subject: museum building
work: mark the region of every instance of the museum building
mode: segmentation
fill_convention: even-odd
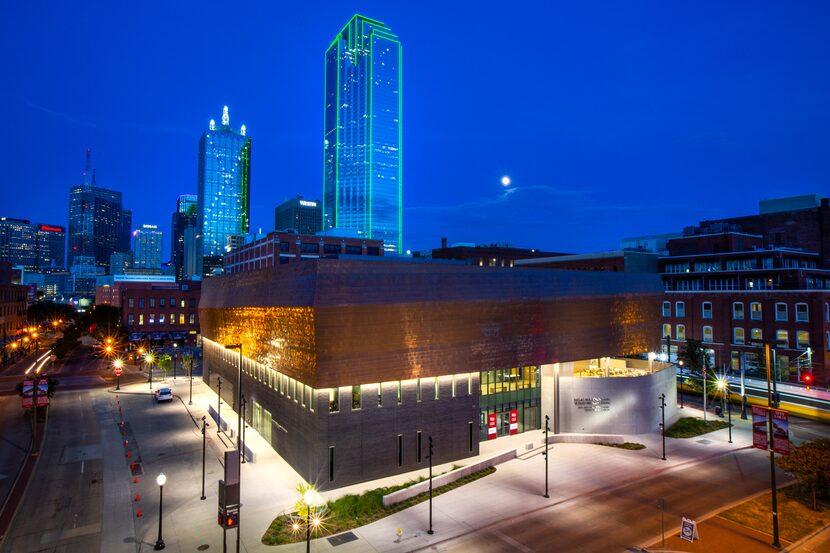
[[[349,258],[343,256],[222,275],[204,281],[199,308],[204,356],[203,378],[215,392],[220,377],[222,399],[236,410],[236,383],[241,362],[243,390],[248,406],[246,420],[302,477],[324,490],[427,467],[427,439],[432,435],[436,465],[478,455],[480,441],[542,428],[545,414],[551,415],[553,431],[641,433],[656,430],[660,418],[655,399],[660,391],[674,407],[674,373],[650,362],[622,358],[652,352],[660,343],[660,303],[663,291],[658,274],[594,273],[540,269],[482,268],[441,261],[418,262],[391,258]],[[242,354],[225,346],[241,343]]]

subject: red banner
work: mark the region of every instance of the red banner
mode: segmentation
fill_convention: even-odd
[[[497,438],[497,432],[496,425],[497,417],[495,413],[490,413],[492,414],[488,414],[488,440]]]
[[[767,431],[767,408],[759,406],[752,406],[752,425],[753,447],[764,450],[768,450],[769,446]]]
[[[509,430],[510,435],[518,434],[518,411],[514,409],[509,412],[509,423],[510,423],[509,427],[510,431]]]
[[[777,453],[787,455],[790,453],[790,443],[788,435],[788,413],[782,410],[772,409],[772,434],[773,450]]]

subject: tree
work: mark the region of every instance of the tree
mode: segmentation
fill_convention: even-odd
[[[171,371],[172,364],[172,358],[169,354],[165,353],[156,357],[156,364],[165,374]]]
[[[784,470],[793,474],[810,487],[812,498],[812,510],[818,510],[817,491],[820,487],[824,491],[830,478],[830,439],[823,439],[807,442],[792,449],[789,455],[779,457],[777,463]]]
[[[706,349],[701,341],[690,338],[686,338],[686,342],[678,354],[678,359],[683,362],[683,365],[691,371],[697,374],[702,374],[706,358]]]

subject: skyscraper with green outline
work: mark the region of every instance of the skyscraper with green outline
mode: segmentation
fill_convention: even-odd
[[[402,252],[401,80],[401,46],[397,37],[382,23],[356,14],[342,29],[326,51],[325,78],[323,230],[336,229],[351,229],[368,238],[383,240],[385,252],[396,253]]]
[[[244,235],[249,231],[251,138],[246,135],[246,128],[243,124],[238,132],[230,127],[228,107],[224,105],[221,125],[216,125],[215,120],[210,121],[209,129],[202,134],[199,144],[199,156],[197,202],[197,227],[201,246],[203,275],[208,275],[216,268],[222,267],[222,259],[229,235]]]

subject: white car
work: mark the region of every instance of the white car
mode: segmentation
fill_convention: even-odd
[[[156,391],[156,401],[158,402],[169,401],[173,401],[173,396],[171,388],[161,388]]]

